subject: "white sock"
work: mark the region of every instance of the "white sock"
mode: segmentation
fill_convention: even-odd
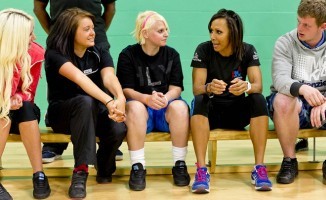
[[[132,165],[136,163],[141,163],[143,166],[145,170],[145,157],[144,148],[134,151],[129,150],[129,152],[131,164]]]
[[[182,148],[178,147],[172,146],[172,152],[174,163],[175,165],[176,161],[180,160],[185,161],[185,160],[187,153],[187,146],[185,147],[180,147]]]

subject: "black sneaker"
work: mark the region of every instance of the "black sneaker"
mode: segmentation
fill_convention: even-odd
[[[276,180],[278,183],[287,184],[292,183],[297,175],[298,175],[298,163],[296,158],[292,159],[288,157],[284,158],[283,159],[281,167],[281,168],[277,175]]]
[[[323,177],[323,184],[326,184],[326,159],[323,163],[322,169]]]
[[[146,171],[141,163],[136,163],[132,165],[132,168],[130,173],[129,186],[130,189],[136,191],[141,191],[145,189],[146,185]]]
[[[295,151],[297,152],[302,151],[307,151],[309,149],[308,146],[308,139],[304,138],[302,138],[296,143],[295,147]]]
[[[71,183],[69,190],[69,197],[72,198],[85,198],[86,196],[86,185],[88,174],[87,172],[83,171],[79,171],[77,172],[73,172]]]
[[[11,196],[3,186],[0,182],[0,200],[12,200],[13,198]]]
[[[98,184],[102,184],[111,183],[112,181],[112,176],[101,176],[97,175],[96,178],[96,180]]]
[[[175,185],[180,186],[188,186],[190,182],[190,178],[185,161],[177,160],[179,161],[176,161],[175,165],[172,169],[172,172]]]
[[[50,196],[51,190],[49,185],[47,176],[41,171],[40,171],[33,174],[33,186],[34,190],[33,191],[33,195],[35,199],[44,199]]]

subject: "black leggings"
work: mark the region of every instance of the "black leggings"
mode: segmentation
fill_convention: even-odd
[[[208,117],[209,121],[210,129],[220,128],[239,129],[243,129],[250,123],[250,119],[255,117],[264,116],[268,116],[267,106],[266,101],[263,95],[258,93],[254,93],[247,96],[243,98],[238,99],[227,104],[218,102],[215,98],[210,99],[207,95],[199,95],[195,96],[193,103],[193,110],[192,115],[203,115]]]
[[[40,121],[40,111],[39,107],[35,104],[31,102],[27,101],[23,101],[23,106],[17,110],[11,110],[9,114],[11,121],[10,133],[20,134],[19,129],[19,123],[24,122],[26,122],[36,120]]]

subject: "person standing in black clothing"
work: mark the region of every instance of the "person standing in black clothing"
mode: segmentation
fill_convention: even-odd
[[[75,0],[34,0],[34,12],[38,19],[45,32],[49,34],[51,28],[61,13],[66,9],[76,7],[80,8],[89,12],[95,16],[95,31],[96,35],[95,40],[95,45],[107,50],[109,54],[110,45],[107,38],[106,32],[109,28],[111,24],[113,18],[115,14],[115,0],[85,0],[81,1]],[[67,147],[69,143],[44,143],[42,154],[42,159],[43,163],[50,163],[59,158],[60,158],[63,152]],[[123,156],[122,152],[118,149],[116,153],[116,160],[122,160]],[[50,14],[45,10],[50,2]],[[104,9],[102,14],[102,5]],[[46,123],[48,126],[47,119],[46,119]]]

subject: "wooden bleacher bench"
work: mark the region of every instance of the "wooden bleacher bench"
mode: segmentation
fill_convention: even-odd
[[[240,130],[218,129],[214,129],[216,130],[211,130],[209,139],[208,148],[208,157],[210,169],[210,173],[215,173],[216,164],[217,156],[217,142],[220,140],[250,140],[250,135],[248,130]],[[70,135],[62,133],[53,133],[52,128],[40,128],[41,136],[41,141],[50,143],[53,142],[70,142]],[[298,138],[309,138],[313,137],[315,141],[315,137],[326,137],[326,130],[310,129],[301,129],[299,132]],[[155,132],[147,134],[145,142],[154,142],[171,141],[170,134],[159,132]],[[15,134],[10,134],[7,141],[10,142],[21,142],[20,136]],[[275,130],[268,130],[268,139],[276,139],[277,137]],[[315,142],[314,140],[313,153],[313,162],[315,159]],[[188,140],[191,141],[191,133]]]

